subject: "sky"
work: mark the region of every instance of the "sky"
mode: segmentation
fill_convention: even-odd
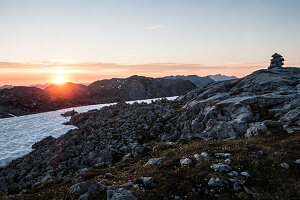
[[[167,75],[183,75],[194,74],[202,76],[216,74],[234,75],[238,77],[242,77],[258,69],[267,68],[272,54],[276,52],[284,56],[286,66],[300,66],[300,0],[156,0],[7,0],[0,0],[0,84],[26,85],[52,82],[58,74],[63,74],[68,81],[83,83],[92,82],[96,80],[115,77],[127,77],[135,74],[147,76],[160,77]]]

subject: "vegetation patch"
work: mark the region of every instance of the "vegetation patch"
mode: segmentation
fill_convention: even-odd
[[[289,199],[297,199],[300,195],[300,165],[293,162],[300,157],[300,132],[290,135],[281,129],[270,129],[272,135],[258,135],[254,137],[236,140],[218,141],[207,141],[195,140],[190,143],[185,144],[169,145],[161,142],[154,145],[153,152],[142,158],[127,158],[117,163],[114,167],[106,168],[96,168],[85,173],[83,175],[87,181],[91,181],[96,180],[100,182],[105,179],[105,173],[113,173],[113,178],[107,180],[105,184],[110,185],[121,185],[125,183],[132,182],[140,185],[137,187],[132,187],[128,188],[140,199],[172,199],[176,196],[182,199]],[[36,186],[32,189],[28,190],[25,194],[8,197],[0,197],[4,199],[72,199],[66,194],[71,185],[71,179],[64,180],[56,179]],[[232,162],[230,165],[232,169],[239,172],[237,179],[246,181],[244,185],[256,194],[248,195],[243,188],[238,191],[233,190],[233,183],[229,181],[229,177],[227,172],[216,172],[209,167],[215,163],[224,163],[225,158],[214,155],[220,152],[230,153]],[[146,189],[142,187],[139,180],[141,176],[146,177],[154,177],[157,182],[157,186],[153,189]],[[212,187],[208,186],[208,180],[213,177],[218,178],[223,182],[223,187]],[[179,160],[183,157],[190,157],[194,162],[188,166],[181,166]],[[201,157],[197,162],[192,155],[206,151],[211,157],[207,159]],[[151,158],[159,158],[163,158],[161,163],[147,166],[144,164]],[[247,171],[252,177],[246,178],[239,173]],[[280,166],[281,163],[287,163],[291,166],[287,169]],[[105,199],[105,195],[98,198]]]

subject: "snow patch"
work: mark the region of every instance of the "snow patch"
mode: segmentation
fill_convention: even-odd
[[[71,118],[69,117],[66,118],[61,116],[61,114],[74,109],[79,113],[86,112],[93,109],[99,109],[103,107],[113,105],[117,103],[112,103],[108,104],[102,104],[86,106],[78,107],[71,108],[48,112],[17,117],[0,119],[0,167],[5,165],[12,160],[20,157],[32,151],[31,146],[35,143],[50,135],[54,137],[58,137],[63,134],[67,132],[68,130],[76,128],[75,126],[66,125],[62,125],[62,123],[67,121]],[[151,99],[132,101],[128,101],[127,103],[131,104],[135,102],[142,103],[142,102],[151,103],[151,101],[161,99],[160,97],[155,99]],[[173,100],[178,97],[167,97],[168,100]]]

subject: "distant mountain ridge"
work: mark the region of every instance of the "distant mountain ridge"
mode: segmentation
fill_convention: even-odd
[[[186,80],[178,79],[173,80],[161,78],[152,78],[141,76],[136,76],[136,75],[124,79],[120,78],[116,78],[96,81],[87,86],[90,93],[97,102],[127,101],[129,100],[153,98],[167,96],[175,96],[181,93],[184,93],[192,89],[194,89],[197,87],[191,82]]]
[[[3,89],[10,89],[14,87],[13,85],[2,85],[4,86],[0,86],[0,90]]]
[[[220,74],[215,74],[217,75],[208,75],[208,77],[209,77],[215,81],[221,81],[230,80],[237,79],[237,77],[233,76],[228,76]]]
[[[210,83],[215,82],[213,79],[208,76],[202,77],[195,75],[188,75],[186,76],[182,75],[179,75],[175,76],[167,76],[162,78],[169,79],[179,79],[188,80],[190,81],[198,87],[198,88],[206,85]]]
[[[43,90],[51,85],[52,84],[46,83],[44,84],[37,84],[31,85],[31,87],[35,87],[38,88],[43,89]]]
[[[193,83],[187,80],[179,79],[174,79],[152,78],[140,76],[132,76],[128,78],[112,78],[114,79],[96,81],[88,86],[81,84],[67,83],[59,85],[51,85],[43,90],[36,87],[17,86],[10,89],[4,89],[0,90],[0,118],[30,114],[55,110],[72,107],[95,104],[117,102],[136,100],[160,97],[175,96],[181,95],[193,89],[197,88]]]

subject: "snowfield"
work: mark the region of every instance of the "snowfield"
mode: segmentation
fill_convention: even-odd
[[[117,103],[111,103],[109,104],[102,104],[87,106],[77,107],[42,113],[10,118],[0,119],[0,166],[3,166],[10,162],[10,161],[20,157],[32,151],[31,147],[34,143],[39,141],[48,136],[58,137],[66,132],[71,129],[76,128],[76,127],[68,125],[62,125],[62,123],[68,121],[69,117],[65,118],[60,115],[65,112],[73,109],[80,113],[85,112],[89,110],[95,109],[99,109],[105,106],[109,106]],[[151,101],[161,99],[160,97],[155,99],[151,99],[132,101],[126,103],[142,102],[151,103]],[[168,100],[173,100],[178,97],[167,97]]]

